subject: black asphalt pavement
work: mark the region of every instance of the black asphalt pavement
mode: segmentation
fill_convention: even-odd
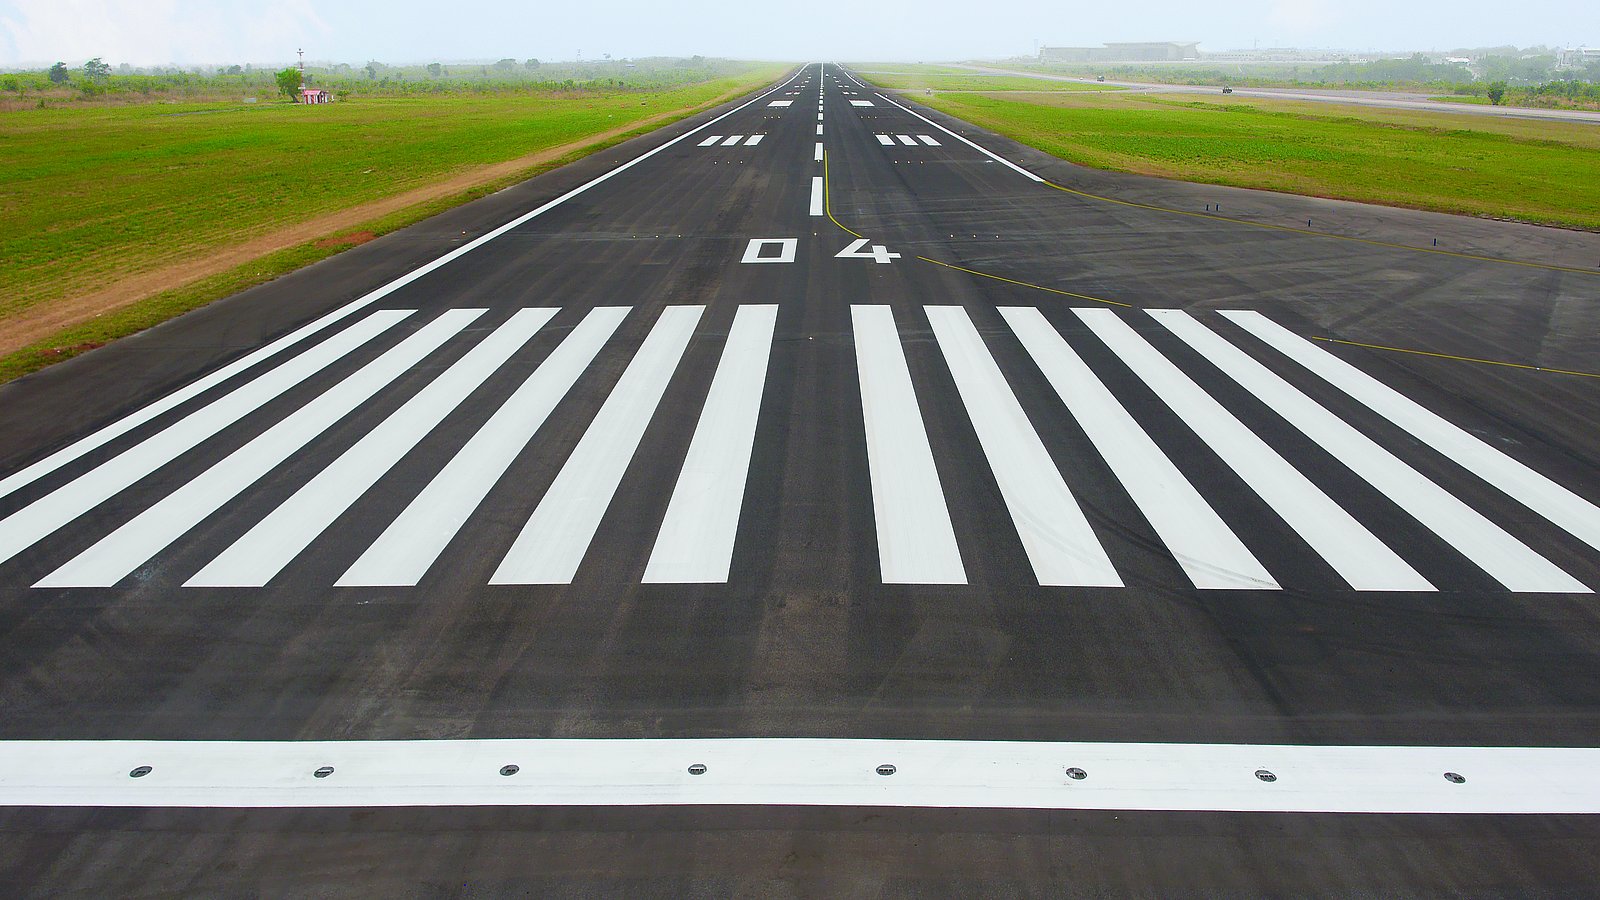
[[[811,64],[770,93],[667,127],[0,389],[0,741],[302,741],[735,737],[1600,748],[1600,551],[1600,235],[1086,171]],[[1600,880],[1600,817],[1537,815],[1410,815],[894,808],[863,806],[415,807],[385,809],[0,807],[0,881],[16,894],[1014,895],[1072,893],[1589,893]],[[1069,410],[1018,317],[1064,341],[1124,416]],[[734,483],[725,576],[666,581],[653,568],[728,541],[681,525],[713,519],[719,494],[683,487],[696,471],[707,485]],[[556,311],[450,400],[441,389],[526,309]],[[693,133],[408,283],[353,307],[370,293],[688,132]],[[777,306],[763,378],[740,377],[729,359],[766,305]],[[1323,360],[1398,399],[1389,416],[1299,360]],[[116,423],[242,359],[250,363],[125,430]],[[571,378],[537,414],[518,397],[571,360]],[[739,385],[755,388],[750,422],[710,414]],[[1200,537],[1240,549],[1259,574],[1227,557],[1173,549]],[[340,309],[344,317],[258,358],[249,355]],[[888,340],[869,339],[866,307],[887,307]],[[38,465],[106,429],[121,429],[59,464]],[[1182,495],[1215,513],[1164,520]],[[1050,492],[1060,487],[1081,508],[1080,529]],[[248,570],[276,552],[283,561],[250,586]],[[896,347],[916,403],[895,391]],[[587,358],[575,349],[618,306]],[[1441,445],[1426,412],[1457,430]],[[435,557],[401,540],[429,533]],[[956,352],[970,326],[977,360]]]

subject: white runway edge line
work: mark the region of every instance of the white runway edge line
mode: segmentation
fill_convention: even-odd
[[[1277,582],[1061,336],[1036,307],[1000,308],[1000,313],[1151,526],[1193,584],[1199,589],[1278,589]]]
[[[1494,487],[1596,549],[1600,549],[1600,508],[1495,448],[1343,360],[1255,312],[1223,310],[1220,314],[1347,394]]]
[[[1121,580],[1024,411],[963,307],[930,305],[924,309],[1039,584],[1050,586],[1122,587]]]
[[[1318,554],[1355,590],[1392,591],[1432,591],[1432,585],[1152,346],[1113,310],[1076,308],[1072,310],[1131,370]]]
[[[1508,589],[1518,592],[1590,593],[1587,587],[1367,437],[1181,309],[1148,310],[1161,324],[1284,419]]]
[[[683,466],[643,576],[643,583],[723,583],[728,579],[764,389],[778,305],[751,305],[738,308]]]
[[[379,287],[173,393],[89,435],[0,481],[0,498],[28,484],[243,371],[368,306],[531,220],[734,115],[785,87],[797,78],[797,74],[730,110],[673,138],[460,246],[426,264]]]
[[[894,101],[880,93],[876,95],[886,102],[902,110],[1009,168],[1029,179],[1036,182],[1044,182],[1043,178],[991,151],[909,108]]]
[[[595,307],[582,321],[516,390],[336,583],[340,586],[413,586],[417,584],[597,355],[629,313],[631,307]]]
[[[481,309],[450,309],[365,366],[311,400],[35,584],[40,588],[111,587],[172,543],[424,359],[486,311]]]
[[[704,305],[667,306],[655,324],[491,578],[489,584],[570,584],[628,467],[704,311]]]
[[[450,367],[281,504],[186,583],[190,587],[261,587],[273,578],[435,428],[537,333],[559,311],[553,308],[531,308],[519,310]]]
[[[965,584],[967,580],[902,347],[890,307],[878,305],[853,305],[851,309],[881,576],[886,584]]]
[[[1542,815],[1600,813],[1600,749],[1570,748],[960,741],[799,738],[712,738],[243,742],[211,741],[12,741],[0,743],[0,807],[277,808],[455,806],[801,806],[1392,814]]]
[[[815,217],[825,216],[825,197],[823,179],[820,175],[811,178],[811,187],[809,201],[809,215]]]
[[[197,410],[0,521],[0,563],[8,559],[155,471],[265,404],[318,373],[411,315],[412,310],[380,310]]]

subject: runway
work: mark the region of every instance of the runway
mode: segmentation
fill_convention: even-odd
[[[37,893],[277,890],[662,893],[1216,890],[1295,892],[1576,889],[1600,878],[1600,620],[1600,237],[1082,170],[872,89],[838,66],[811,64],[769,90],[607,151],[0,389],[0,873]]]

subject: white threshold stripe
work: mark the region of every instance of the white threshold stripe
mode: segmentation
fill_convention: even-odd
[[[884,583],[917,584],[966,584],[966,577],[903,350],[890,307],[878,305],[852,305],[851,310],[881,574]]]
[[[722,140],[723,136],[719,135],[711,135],[698,143],[698,146],[703,147],[713,146]]]
[[[582,321],[517,389],[335,584],[339,586],[415,586],[575,383],[629,313],[631,307],[595,307]]]
[[[809,216],[818,217],[825,215],[823,178],[815,175],[811,180],[811,187],[809,201]]]
[[[444,344],[483,313],[482,309],[450,309],[368,364],[316,397],[147,509],[38,582],[40,588],[111,587],[212,514]]]
[[[875,137],[881,145],[888,146],[894,146],[894,141],[888,134],[876,134]]]
[[[759,144],[765,136],[764,134],[756,134],[751,136],[745,141],[745,146],[755,146]]]
[[[1156,533],[1197,589],[1278,589],[1278,583],[1061,336],[1036,307],[1000,308],[1000,313]]]
[[[218,741],[0,741],[0,807],[267,808],[479,806],[807,806],[1388,814],[1551,815],[1600,813],[1600,788],[1593,777],[1600,750],[1583,748],[1126,743],[785,738],[555,739],[246,742]]]
[[[582,561],[704,311],[702,304],[666,307],[491,578],[489,584],[570,584]]]
[[[724,583],[728,579],[765,385],[778,305],[744,305],[738,309],[682,469],[642,579],[644,583]]]
[[[1594,504],[1497,449],[1345,361],[1256,313],[1225,310],[1222,315],[1481,479],[1596,549],[1600,549],[1600,510]]]
[[[924,145],[931,146],[941,146],[941,144],[933,137],[926,135],[917,135],[917,137]]]
[[[518,311],[447,370],[331,463],[184,584],[190,587],[262,587],[270,581],[495,372],[559,311],[553,308],[531,308]]]
[[[412,314],[412,310],[378,310],[333,336],[238,387],[0,521],[0,563],[8,559],[147,476],[235,422],[339,360]]]
[[[1182,310],[1148,310],[1164,326],[1292,425],[1511,591],[1522,592],[1591,593],[1587,587],[1447,491],[1406,464],[1244,352]]]
[[[1432,591],[1433,586],[1153,347],[1110,309],[1073,309],[1074,313],[1202,440],[1354,589],[1380,591]]]
[[[730,136],[724,140],[722,146],[734,146],[739,144],[743,140],[745,136],[740,134]]]
[[[823,161],[824,146],[822,142],[816,142],[814,150],[814,161]]]
[[[317,332],[345,318],[531,220],[732,116],[787,86],[797,75],[724,113],[675,137],[460,246],[416,269],[390,281],[234,362],[27,467],[0,480],[0,498],[49,473],[150,419]]]
[[[15,490],[38,479],[214,387],[355,312],[347,306],[328,314],[285,335],[220,368],[7,477],[0,480],[0,498],[8,495]]]
[[[964,309],[956,306],[927,306],[926,314],[1035,574],[1040,585],[1120,587],[1122,582],[1027,416]]]
[[[909,108],[898,103],[880,93],[876,95],[894,106],[904,111],[961,142],[1029,179],[1036,182],[1044,182],[1043,178],[991,151]]]
[[[894,135],[902,145],[911,146],[916,146],[916,141],[911,136],[902,134]]]

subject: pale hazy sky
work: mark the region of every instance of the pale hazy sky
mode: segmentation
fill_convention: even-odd
[[[1128,3],[1072,0],[820,0],[728,3],[711,0],[460,0],[0,0],[0,67],[102,57],[111,64],[288,63],[303,45],[308,59],[360,63],[370,59],[393,63],[502,58],[573,59],[581,49],[584,58],[694,55],[793,60],[955,59],[1031,53],[1036,43],[1077,45],[1122,40],[1198,40],[1206,50],[1259,46],[1336,47],[1346,49],[1422,49],[1503,44],[1600,45],[1600,0],[1209,0],[1134,0]]]

